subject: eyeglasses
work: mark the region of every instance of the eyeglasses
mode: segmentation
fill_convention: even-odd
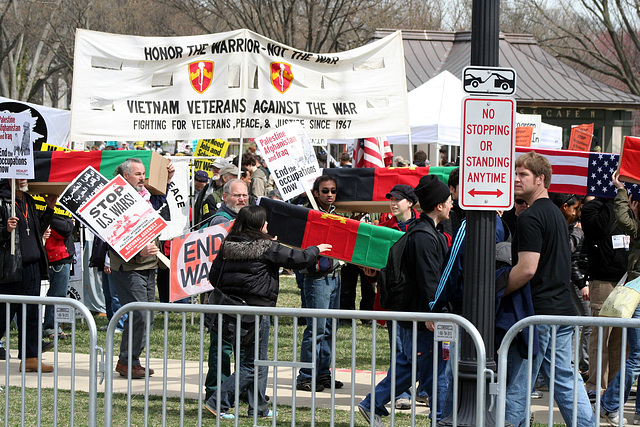
[[[527,202],[523,199],[515,199],[515,203],[520,205],[523,204],[527,204]]]
[[[324,188],[320,191],[324,194],[327,194],[331,192],[331,194],[335,194],[337,193],[337,189],[335,188],[330,189],[326,188]]]
[[[235,198],[248,198],[248,194],[231,194],[229,195]]]

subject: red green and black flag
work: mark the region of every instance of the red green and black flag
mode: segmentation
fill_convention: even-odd
[[[148,178],[150,167],[152,152],[147,150],[129,151],[108,150],[106,151],[34,151],[35,182],[71,182],[90,165],[108,179],[112,179],[115,175],[115,168],[127,159],[132,157],[139,158],[145,166],[146,173]]]
[[[450,172],[455,168],[453,167],[405,167],[401,168],[338,168],[324,169],[323,174],[334,176],[339,189],[337,201],[341,202],[356,201],[387,201],[386,195],[392,187],[398,184],[404,184],[416,187],[421,177],[429,174],[436,175],[447,185]]]
[[[294,247],[303,248],[324,243],[332,244],[332,250],[324,255],[358,265],[381,269],[386,265],[389,251],[392,245],[404,234],[400,231],[385,227],[381,227],[336,215],[309,209],[304,207],[262,197],[257,204],[266,208],[268,212],[267,222],[269,234],[277,237],[279,242]]]

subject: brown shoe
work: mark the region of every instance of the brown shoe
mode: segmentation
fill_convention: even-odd
[[[145,377],[145,367],[139,366],[132,366],[131,371],[131,379],[140,379]],[[116,366],[116,370],[121,376],[126,377],[128,376],[128,368],[127,364],[123,364],[118,361]],[[149,376],[152,376],[154,373],[154,369],[149,369]]]
[[[32,358],[27,358],[25,361],[25,372],[38,372],[38,360],[37,356]],[[41,372],[46,373],[52,372],[54,369],[52,365],[48,365],[44,363],[41,363]],[[22,372],[22,361],[19,367],[19,371]]]

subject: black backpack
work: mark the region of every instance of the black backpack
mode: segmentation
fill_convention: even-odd
[[[403,261],[403,257],[408,238],[412,234],[418,232],[423,232],[434,234],[434,230],[426,224],[422,222],[417,222],[413,227],[402,236],[390,249],[386,266],[380,272],[378,279],[378,288],[380,295],[380,304],[383,309],[388,310],[402,311],[407,309],[413,293],[412,291],[413,283],[408,282],[406,271]]]

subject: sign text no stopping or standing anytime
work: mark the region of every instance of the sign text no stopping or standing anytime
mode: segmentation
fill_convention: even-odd
[[[513,165],[514,155],[515,101],[510,98],[486,98],[468,97],[463,102],[462,151],[460,190],[460,206],[464,209],[487,210],[507,210],[513,206]]]

